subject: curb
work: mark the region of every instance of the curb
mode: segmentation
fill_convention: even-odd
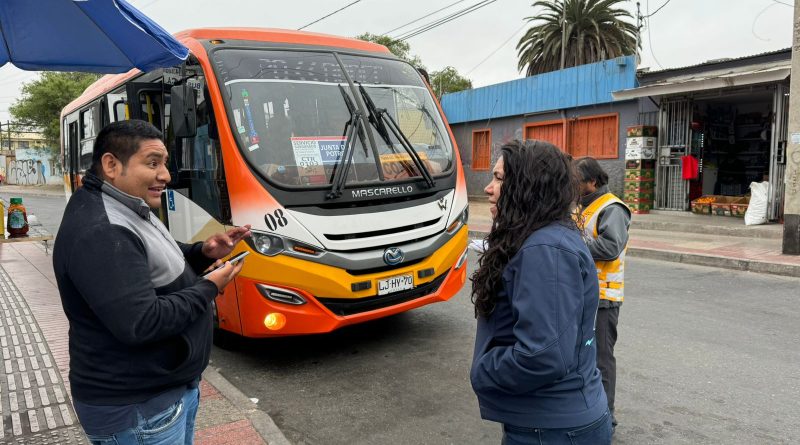
[[[792,277],[800,277],[800,265],[764,262],[738,258],[692,253],[636,247],[628,247],[627,254],[634,257],[687,264],[704,266],[743,271]],[[487,236],[488,232],[470,230],[468,234],[470,238],[483,239]]]
[[[762,228],[751,226],[733,226],[729,227],[725,226],[708,226],[701,224],[695,224],[687,222],[675,223],[677,222],[649,221],[643,221],[633,218],[630,229],[635,230],[662,231],[671,231],[712,235],[765,239],[782,239],[783,235],[781,231],[769,230]]]
[[[793,277],[800,277],[800,265],[796,265],[776,263],[770,263],[745,259],[720,256],[698,254],[664,250],[660,250],[637,247],[628,247],[628,254],[635,257],[688,264],[760,273]]]
[[[215,368],[208,366],[204,371],[202,376],[236,407],[242,410],[255,429],[268,445],[292,445],[267,413],[261,410],[243,393],[218,372]]]

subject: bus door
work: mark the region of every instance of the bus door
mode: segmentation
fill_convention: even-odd
[[[64,163],[63,167],[69,186],[69,191],[74,192],[78,186],[78,164],[79,154],[78,125],[77,114],[73,114],[72,116],[65,119],[66,129],[66,135],[64,155]]]
[[[160,82],[149,83],[135,82],[130,82],[126,86],[128,111],[129,119],[139,119],[149,122],[162,131],[166,128],[164,117],[168,112],[165,107],[169,102],[167,97],[168,93],[164,91],[164,85]]]

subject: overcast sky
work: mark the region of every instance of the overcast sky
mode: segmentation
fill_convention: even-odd
[[[649,19],[649,27],[643,28],[643,41],[640,66],[655,69],[684,66],[724,57],[737,57],[790,47],[792,35],[792,0],[669,0],[668,4]],[[537,15],[531,0],[498,0],[480,9],[408,40],[412,50],[431,71],[450,65],[472,80],[476,88],[521,77],[517,70],[516,45],[526,28],[524,18]],[[296,29],[350,3],[354,0],[203,0],[127,0],[170,32],[199,27],[266,27]],[[361,0],[346,9],[307,28],[308,31],[353,36],[366,32],[381,34],[456,2],[452,0]],[[36,74],[19,70],[8,64],[0,69],[0,121],[9,120],[8,108],[18,96],[21,83],[35,78]],[[465,0],[433,16],[389,34],[394,37],[398,34],[476,3],[478,0]],[[640,0],[642,14],[652,13],[668,0]],[[623,1],[622,5],[633,14],[636,9],[636,1]]]

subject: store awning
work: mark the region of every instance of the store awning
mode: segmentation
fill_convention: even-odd
[[[123,73],[135,68],[145,72],[158,68],[177,65],[188,56],[188,49],[152,20],[123,0],[0,0],[0,66],[8,62],[24,70],[37,70],[74,71],[106,73]]]
[[[678,76],[640,87],[612,92],[613,100],[628,100],[642,97],[671,95],[684,93],[758,84],[784,80],[789,77],[791,70],[791,64],[788,60],[785,64],[771,64],[770,66],[748,67],[742,70],[717,71]]]

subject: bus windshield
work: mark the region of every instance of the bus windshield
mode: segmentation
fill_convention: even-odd
[[[383,109],[391,116],[430,174],[435,176],[451,172],[453,167],[453,148],[434,101],[415,69],[405,62],[373,57],[340,54],[340,65],[333,53],[318,52],[240,49],[220,49],[212,54],[221,85],[230,103],[230,121],[237,141],[250,164],[269,180],[281,186],[312,187],[329,187],[346,145],[347,127],[363,98],[353,94],[342,66],[356,86],[363,86],[376,108]],[[353,135],[354,152],[345,184],[400,181],[422,176],[395,133],[377,130],[382,126],[368,122],[368,111],[364,116],[360,131]]]

